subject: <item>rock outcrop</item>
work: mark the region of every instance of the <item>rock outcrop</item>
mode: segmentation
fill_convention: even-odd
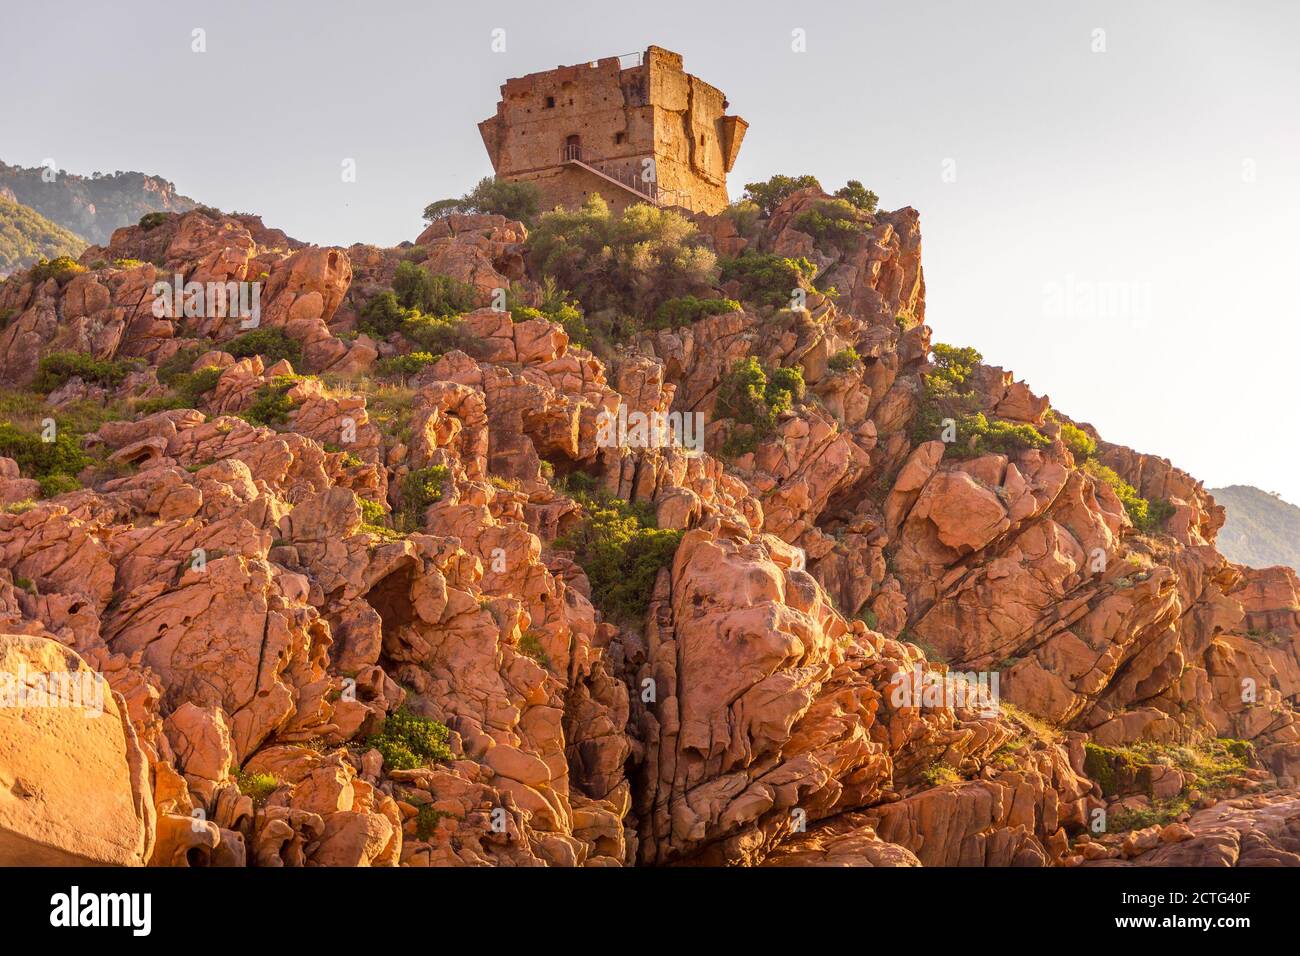
[[[501,216],[449,216],[403,249],[305,247],[251,217],[199,210],[120,230],[81,257],[85,271],[38,280],[21,272],[0,286],[2,385],[63,427],[90,404],[102,411],[76,434],[78,490],[50,487],[19,448],[0,460],[0,645],[6,672],[103,675],[103,716],[33,702],[0,711],[0,862],[253,866],[629,865],[964,866],[1296,864],[1300,743],[1293,704],[1300,689],[1300,585],[1289,569],[1243,569],[1214,550],[1223,512],[1199,483],[1166,461],[1103,442],[1004,370],[972,360],[961,412],[995,424],[960,441],[927,423],[943,361],[931,362],[917,212],[861,213],[851,238],[830,243],[798,228],[827,196],[799,190],[744,236],[726,216],[695,218],[700,241],[722,253],[806,257],[813,267],[802,311],[757,304],[642,333],[598,356],[535,308],[548,294],[526,260],[527,229]],[[395,378],[387,369],[413,350],[400,333],[377,332],[365,312],[405,263],[462,284],[475,299],[448,348]],[[580,554],[593,497],[604,493],[659,530],[681,537],[670,559],[650,568],[640,615],[614,613],[595,564]],[[753,356],[766,368],[798,369],[806,389],[740,448],[720,395],[737,361]],[[240,314],[155,309],[157,283],[179,274],[189,283],[259,282],[261,347],[248,347]],[[619,412],[705,414],[704,448],[611,446],[599,423]],[[72,350],[122,370],[119,376],[72,375],[41,398],[30,393],[47,356]],[[516,314],[499,310],[497,290],[509,290]]]

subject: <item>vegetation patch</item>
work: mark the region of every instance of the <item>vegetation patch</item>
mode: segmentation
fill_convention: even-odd
[[[45,441],[43,436],[49,432],[32,433],[21,430],[10,421],[0,421],[0,456],[14,458],[22,474],[39,482],[44,497],[51,497],[81,487],[76,475],[92,463],[81,447],[79,436],[70,429],[61,427],[56,419],[51,441]]]
[[[409,471],[401,481],[401,507],[394,517],[398,531],[408,532],[422,527],[424,511],[431,505],[442,499],[446,485],[451,479],[450,469],[442,464]]]
[[[703,317],[737,312],[742,310],[741,304],[735,300],[723,298],[706,298],[702,299],[689,295],[671,299],[662,303],[656,311],[654,324],[654,328],[678,328],[691,325]]]
[[[798,289],[810,289],[812,280],[817,272],[816,266],[805,257],[794,259],[769,253],[760,253],[747,250],[739,256],[721,261],[721,277],[724,282],[735,280],[740,284],[742,300],[759,307],[784,308],[789,306]]]
[[[837,198],[822,201],[796,215],[791,222],[793,228],[809,234],[820,244],[828,244],[842,250],[850,247],[870,231],[872,223],[862,220],[862,211],[846,199]]]
[[[584,568],[591,585],[593,602],[611,622],[631,623],[643,620],[658,571],[670,563],[682,536],[682,531],[657,528],[652,508],[646,503],[633,504],[623,499],[572,492],[575,501],[581,506],[583,515],[579,525],[555,541],[556,548],[574,551],[576,562]]]
[[[432,763],[451,760],[453,755],[448,745],[450,730],[446,725],[438,721],[416,715],[403,707],[387,716],[379,732],[367,738],[366,745],[381,752],[385,766],[391,769],[412,769]]]
[[[755,356],[736,361],[720,385],[715,411],[719,418],[732,418],[736,423],[722,451],[724,457],[733,458],[751,451],[762,441],[771,435],[780,416],[805,396],[805,384],[799,367],[765,369]]]
[[[79,378],[84,382],[112,388],[121,384],[131,372],[143,368],[143,363],[136,360],[100,360],[87,353],[68,351],[48,353],[39,360],[37,373],[32,383],[33,390],[47,394],[61,387],[73,378]]]
[[[29,276],[33,281],[39,283],[53,278],[61,285],[65,284],[77,275],[88,271],[86,267],[82,265],[70,256],[63,255],[50,260],[42,259],[32,267]]]
[[[1011,453],[1029,449],[1050,447],[1052,441],[1028,423],[1015,423],[1000,419],[989,419],[978,407],[978,395],[967,383],[983,358],[976,349],[936,343],[932,350],[934,368],[925,378],[918,409],[910,427],[910,436],[915,443],[945,438],[945,454],[957,458],[976,457],[990,452]]]
[[[427,222],[433,222],[454,214],[496,214],[531,225],[541,207],[542,195],[540,188],[532,182],[513,182],[486,176],[468,193],[457,199],[445,199],[433,202],[424,208],[423,217]]]
[[[548,656],[544,651],[539,635],[536,631],[528,630],[520,638],[518,644],[519,651],[538,663],[544,668],[550,670],[551,664]]]
[[[586,324],[581,305],[566,292],[561,292],[553,276],[544,276],[542,283],[542,303],[540,307],[525,306],[515,306],[511,308],[512,321],[516,322],[534,319],[543,319],[559,324],[565,331],[571,343],[590,349],[595,344],[591,331]]]
[[[407,287],[406,300],[426,303],[438,311],[422,311],[419,307],[404,305],[396,291],[385,291],[372,298],[363,311],[358,327],[363,332],[377,339],[386,339],[395,333],[400,333],[417,346],[417,350],[436,358],[456,348],[471,355],[477,354],[480,340],[460,323],[454,311],[465,301],[459,292],[440,292],[439,278],[452,282],[449,277],[435,277],[416,266],[409,266],[426,277]]]
[[[387,379],[398,378],[404,379],[414,375],[435,362],[437,358],[431,352],[416,351],[407,354],[395,356],[378,360],[375,365],[375,372],[379,377]]]
[[[584,307],[594,342],[623,342],[644,328],[645,317],[653,316],[665,301],[690,295],[707,295],[717,282],[717,258],[701,241],[695,225],[677,212],[639,203],[614,216],[600,195],[594,195],[577,211],[559,209],[543,214],[528,239],[529,258],[535,272],[552,277],[561,288],[572,290]]]
[[[397,265],[392,285],[392,289],[397,302],[405,309],[413,309],[425,315],[446,318],[462,314],[476,308],[477,292],[472,285],[443,274],[435,274],[410,261],[403,261]]]
[[[933,787],[949,785],[960,783],[962,779],[956,770],[941,762],[936,762],[921,773],[921,779],[929,786]]]
[[[1193,787],[1209,794],[1225,790],[1250,769],[1255,759],[1253,745],[1246,741],[1227,738],[1209,738],[1194,744],[1169,744],[1145,742],[1119,747],[1107,747],[1090,742],[1085,744],[1085,773],[1100,785],[1105,796],[1112,797],[1128,791],[1149,790],[1152,777],[1151,768],[1158,765],[1176,768],[1183,772],[1187,780],[1184,794]]]
[[[785,199],[798,190],[812,187],[820,189],[822,184],[813,175],[789,176],[777,174],[766,181],[744,184],[744,198],[757,206],[764,217],[770,217],[775,210]]]
[[[272,793],[281,785],[274,775],[265,772],[251,773],[235,772],[238,787],[241,793],[250,797],[257,808],[263,806]]]
[[[285,333],[283,329],[276,327],[267,327],[253,330],[232,338],[219,347],[237,359],[247,358],[256,355],[260,356],[267,367],[281,360],[287,360],[296,370],[303,366],[303,358],[301,345]]]
[[[450,818],[457,819],[454,814],[434,808],[433,804],[423,804],[418,808],[415,820],[416,835],[418,839],[427,841],[435,835],[438,822],[444,818]]]
[[[828,361],[828,366],[830,370],[837,372],[847,371],[861,365],[862,361],[855,348],[850,346],[836,352]]]
[[[295,406],[288,393],[302,377],[294,375],[280,375],[259,387],[254,394],[254,402],[238,416],[253,425],[271,427],[287,423]]]
[[[1158,530],[1173,512],[1174,508],[1169,502],[1162,500],[1151,502],[1140,496],[1134,487],[1120,477],[1114,470],[1091,457],[1083,463],[1083,470],[1089,475],[1110,487],[1122,503],[1136,529],[1143,532],[1152,532]]]

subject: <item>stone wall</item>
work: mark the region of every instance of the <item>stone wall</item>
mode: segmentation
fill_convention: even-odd
[[[724,115],[727,104],[720,90],[684,72],[680,55],[651,45],[637,64],[624,68],[618,56],[511,79],[502,86],[496,115],[480,123],[480,131],[497,175],[510,180],[534,180],[542,187],[546,205],[579,205],[592,191],[599,191],[615,210],[639,200],[635,194],[565,163],[570,145],[577,145],[581,160],[619,178],[642,173],[645,159],[654,158],[660,189],[688,194],[692,209],[716,212],[727,204],[725,177],[735,159],[746,128],[744,119]]]

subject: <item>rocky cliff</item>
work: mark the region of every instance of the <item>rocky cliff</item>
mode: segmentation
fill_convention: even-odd
[[[19,273],[0,286],[0,649],[8,674],[25,674],[29,711],[0,709],[0,861],[171,865],[1300,865],[1300,586],[1290,570],[1232,565],[1214,548],[1223,510],[1173,464],[1107,442],[975,352],[931,346],[915,210],[847,214],[815,188],[789,194],[767,218],[698,217],[674,234],[697,255],[723,256],[715,288],[685,319],[642,323],[599,356],[572,341],[574,309],[558,310],[525,228],[499,216],[450,216],[403,248],[316,249],[261,224],[208,210],[120,229],[79,264]],[[602,412],[698,412],[705,416],[705,452],[669,443],[602,441]],[[259,283],[257,327],[214,309],[156,309],[158,279]],[[57,684],[51,675],[103,674],[102,716],[90,723],[73,707],[43,706],[35,729],[27,713]]]
[[[184,212],[196,207],[195,201],[177,193],[173,183],[159,177],[132,171],[118,171],[110,175],[83,176],[60,170],[52,177],[47,167],[27,168],[0,162],[0,190],[8,190],[16,201],[34,210],[46,219],[92,243],[106,243],[115,229],[136,222],[149,212]]]

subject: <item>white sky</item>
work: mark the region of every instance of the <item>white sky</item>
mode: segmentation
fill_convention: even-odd
[[[0,0],[0,160],[32,166],[50,158],[75,173],[135,169],[171,178],[183,193],[228,210],[251,211],[297,238],[322,244],[393,243],[416,236],[426,202],[462,193],[491,169],[474,124],[491,114],[505,78],[658,44],[684,54],[687,69],[722,89],[751,126],[730,184],[734,198],[747,180],[811,172],[830,190],[855,177],[880,194],[882,207],[916,206],[922,214],[929,321],[938,341],[972,345],[1110,439],[1166,456],[1210,485],[1247,482],[1300,502],[1294,422],[1300,338],[1293,284],[1300,247],[1300,2],[1102,2],[1053,0],[852,3],[699,1],[646,3],[430,2],[64,2],[55,16],[14,0]],[[1119,308],[1099,314],[1086,297],[1110,295]],[[191,52],[191,30],[206,30],[207,53]],[[491,52],[491,30],[506,29],[506,53]],[[357,182],[341,183],[341,162],[357,162]],[[806,30],[807,52],[790,50],[794,29]],[[1092,52],[1097,29],[1105,30],[1105,52]],[[955,163],[956,181],[944,181],[944,160]]]

